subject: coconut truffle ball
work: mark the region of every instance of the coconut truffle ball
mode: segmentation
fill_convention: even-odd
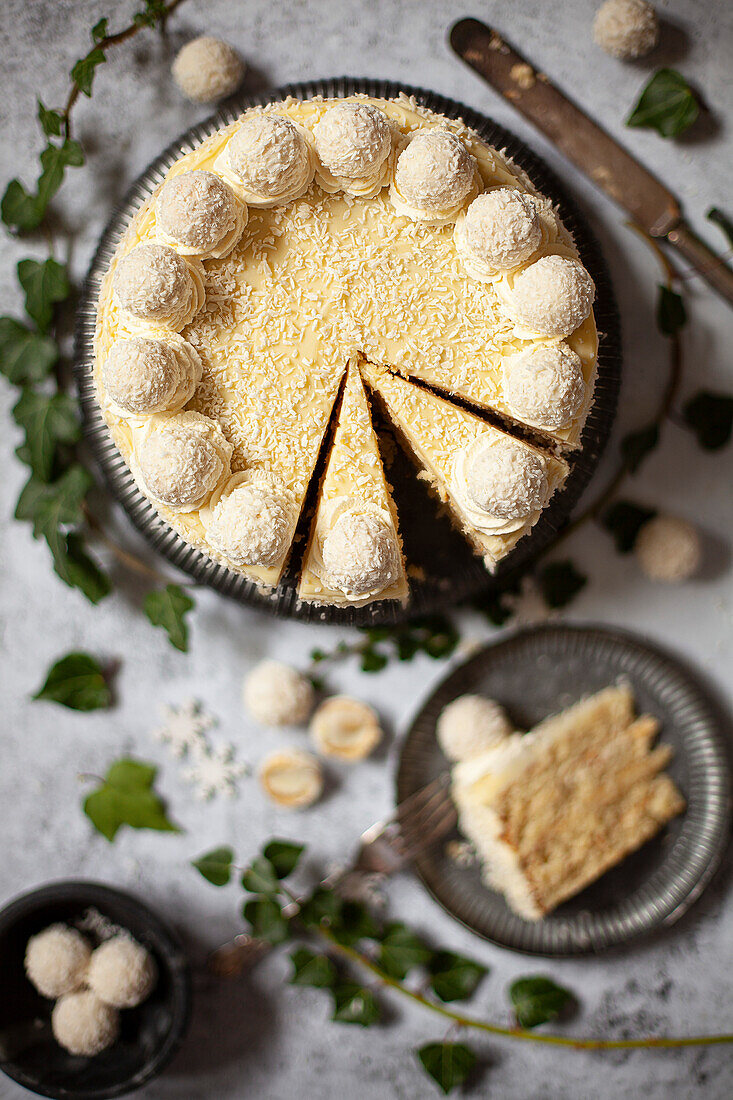
[[[568,426],[581,408],[586,391],[581,359],[566,343],[538,344],[502,359],[503,393],[509,412],[529,425],[551,430]]]
[[[284,486],[264,481],[248,480],[240,483],[220,499],[214,507],[207,533],[210,544],[237,567],[272,567],[282,559],[289,546],[295,519],[295,510],[292,496]]]
[[[205,503],[228,472],[232,448],[224,438],[217,423],[200,414],[191,412],[165,418],[152,428],[139,445],[136,456],[140,475],[146,489],[152,497],[171,508],[183,510],[193,510]]]
[[[679,583],[691,577],[698,570],[702,555],[702,548],[699,534],[693,525],[677,516],[659,515],[647,521],[642,527],[635,541],[634,550],[638,561],[644,573],[651,579],[668,583]]]
[[[395,205],[399,212],[416,216],[452,215],[466,199],[474,186],[476,162],[460,139],[452,132],[435,128],[419,130],[410,140],[397,159],[391,193]]]
[[[119,304],[130,313],[141,319],[165,324],[176,322],[170,327],[183,327],[192,317],[203,302],[203,293],[199,299],[191,266],[185,258],[166,245],[150,242],[145,242],[135,246],[118,264],[113,279],[113,287]]]
[[[589,274],[577,259],[557,255],[549,255],[540,258],[517,274],[512,283],[503,293],[504,306],[509,317],[519,328],[534,335],[551,338],[568,336],[589,316],[595,296],[595,288]]]
[[[195,348],[179,337],[175,342],[143,336],[116,341],[101,368],[101,378],[108,398],[125,414],[140,415],[169,411],[177,411],[191,399],[202,374],[202,362]]]
[[[259,777],[263,790],[272,801],[285,808],[292,809],[303,808],[310,805],[320,797],[323,787],[323,774],[320,763],[311,754],[297,750],[273,753],[264,760],[260,768]]]
[[[113,1007],[99,1000],[91,990],[82,990],[64,995],[56,1002],[51,1017],[52,1031],[56,1040],[61,1046],[72,1054],[90,1057],[98,1054],[112,1045],[117,1039],[120,1028],[120,1019],[118,1011]]]
[[[459,218],[453,233],[457,248],[470,275],[475,272],[484,277],[490,277],[518,266],[529,258],[542,243],[542,230],[538,209],[529,196],[516,189],[502,187],[477,196],[469,206],[465,215]]]
[[[443,709],[438,719],[436,730],[438,741],[445,756],[453,762],[468,759],[494,747],[511,734],[512,726],[504,709],[494,700],[477,695],[467,694],[455,699]]]
[[[370,754],[381,740],[382,732],[377,714],[370,706],[358,700],[345,696],[334,696],[324,701],[315,711],[309,727],[311,737],[317,749],[325,755],[351,762],[363,759]]]
[[[188,98],[196,102],[206,103],[220,99],[233,93],[241,84],[245,70],[245,64],[233,48],[222,40],[208,36],[201,36],[189,42],[178,52],[172,67],[173,77],[181,92]]]
[[[128,934],[119,934],[101,944],[92,954],[86,983],[95,995],[106,1004],[119,1009],[135,1007],[147,999],[154,987],[157,979],[157,969],[154,959],[146,949]]]
[[[659,38],[659,21],[654,7],[645,0],[606,0],[597,11],[593,25],[593,37],[595,42],[610,55],[620,59],[633,59],[645,56],[656,46]]]
[[[243,689],[243,698],[246,709],[254,719],[266,726],[298,725],[306,721],[313,707],[314,691],[311,682],[295,668],[274,660],[266,660],[256,665],[246,678]]]
[[[27,944],[24,963],[27,977],[39,993],[48,998],[56,998],[72,992],[84,984],[92,952],[87,940],[78,931],[58,922],[30,938]]]
[[[312,180],[314,169],[313,158],[306,139],[292,120],[280,115],[260,112],[249,115],[241,124],[226,146],[226,153],[229,169],[251,195],[247,201],[263,203],[286,202],[303,194]]]
[[[397,580],[399,573],[399,553],[392,527],[385,516],[375,512],[350,509],[340,515],[324,538],[321,548],[325,581],[331,586],[341,590],[349,596],[356,597],[382,591]]]
[[[548,495],[547,467],[542,457],[510,438],[495,440],[480,435],[466,450],[463,468],[466,495],[473,506],[490,515],[505,520],[513,520],[523,518],[543,507]]]
[[[372,105],[356,102],[345,102],[328,109],[314,129],[315,148],[321,161],[334,176],[350,179],[359,179],[370,176],[380,170],[390,153],[392,144],[392,134],[386,117],[382,111]]]
[[[222,245],[227,245],[227,251],[234,247],[246,223],[246,209],[220,177],[213,172],[195,169],[177,175],[164,182],[157,199],[156,216],[158,226],[168,238],[192,252],[202,255],[216,250],[218,259],[222,256]]]

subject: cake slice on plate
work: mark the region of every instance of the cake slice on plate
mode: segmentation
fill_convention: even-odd
[[[395,507],[384,474],[366,395],[357,364],[351,361],[348,368],[334,435],[319,493],[317,507],[305,556],[298,593],[300,599],[315,603],[357,606],[373,601],[392,600],[407,601],[408,590]]]
[[[686,806],[673,780],[663,772],[673,753],[668,745],[653,746],[660,723],[649,714],[634,719],[633,696],[626,686],[605,689],[539,724],[527,734],[511,734],[494,748],[454,766],[452,788],[462,830],[473,843],[482,862],[485,883],[504,894],[510,907],[526,919],[539,920],[645,843]]]
[[[568,468],[565,462],[505,433],[473,413],[400,376],[366,361],[361,361],[363,378],[382,403],[388,416],[422,468],[421,474],[448,506],[456,523],[491,570],[535,524],[549,499],[565,480]]]

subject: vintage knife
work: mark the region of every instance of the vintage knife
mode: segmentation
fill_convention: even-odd
[[[476,19],[467,18],[455,23],[450,32],[450,43],[456,54],[506,98],[596,184],[627,211],[639,227],[654,237],[663,239],[676,248],[695,269],[729,304],[733,304],[733,270],[693,233],[683,219],[680,206],[674,195],[599,126],[556,88],[543,73],[538,72],[495,31]]]

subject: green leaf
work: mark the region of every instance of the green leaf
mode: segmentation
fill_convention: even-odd
[[[66,167],[77,167],[84,164],[84,155],[81,146],[78,142],[68,139],[60,146],[49,144],[40,156],[42,171],[38,181],[38,193],[36,199],[40,212],[39,223],[43,217],[49,203],[61,185]]]
[[[446,1042],[438,1043],[427,1043],[416,1051],[417,1055],[424,1069],[446,1095],[464,1084],[476,1065],[476,1054],[465,1044]]]
[[[243,873],[241,882],[244,889],[255,894],[277,894],[279,890],[279,883],[272,864],[265,857],[257,857]]]
[[[317,954],[306,948],[298,948],[290,954],[290,959],[293,965],[293,973],[290,979],[290,984],[323,988],[333,988],[338,978],[337,970],[332,961],[326,956],[322,954]]]
[[[715,207],[711,207],[706,214],[707,219],[718,225],[727,237],[729,245],[733,248],[733,221],[722,211]]]
[[[191,863],[208,882],[215,886],[220,887],[230,883],[232,867],[234,860],[234,852],[230,847],[224,846],[209,851]]]
[[[95,47],[85,57],[78,60],[73,67],[70,74],[71,78],[85,96],[91,97],[93,80],[97,66],[106,61],[105,53],[99,47]]]
[[[540,976],[519,978],[509,987],[509,997],[514,1009],[518,1027],[530,1029],[555,1019],[566,1005],[573,1001],[573,995],[566,989],[556,984],[550,979]]]
[[[682,75],[673,69],[663,68],[655,73],[642,91],[640,97],[626,123],[630,127],[654,129],[664,138],[676,137],[688,129],[697,119],[699,112],[699,103],[694,93]]]
[[[284,879],[293,873],[304,850],[304,846],[278,839],[274,839],[266,845],[263,851],[263,855],[270,863],[278,879]]]
[[[332,991],[334,1002],[334,1011],[331,1018],[335,1021],[367,1027],[375,1023],[379,1020],[380,1013],[374,996],[370,990],[355,983],[344,982],[334,987]]]
[[[85,497],[93,485],[93,479],[87,470],[79,464],[74,464],[52,483],[46,484],[33,474],[22,491],[16,506],[15,519],[33,521],[34,537],[44,536],[50,539],[55,535],[61,525],[79,526],[84,520],[82,505]]]
[[[108,17],[103,17],[91,28],[91,34],[92,40],[96,43],[98,43],[108,36]]]
[[[14,420],[25,430],[28,462],[34,473],[46,483],[52,475],[58,444],[73,444],[80,438],[81,430],[77,414],[77,404],[69,395],[61,393],[49,395],[25,388],[13,410]]]
[[[86,552],[82,535],[77,532],[70,532],[65,535],[57,531],[52,535],[46,535],[47,541],[53,555],[55,572],[70,587],[79,589],[90,602],[96,605],[110,593],[112,587],[109,578]]]
[[[362,671],[368,673],[375,673],[384,669],[388,662],[387,656],[369,645],[362,653],[360,666]]]
[[[57,661],[50,669],[44,684],[33,697],[34,700],[43,700],[56,702],[68,708],[84,712],[108,708],[112,701],[111,691],[98,662],[89,654],[82,652],[72,652]]]
[[[67,298],[71,292],[65,266],[50,258],[41,263],[31,259],[21,260],[17,266],[18,280],[25,293],[25,310],[42,333],[46,332],[52,320],[55,304]]]
[[[431,979],[430,984],[433,991],[442,1001],[447,1002],[466,999],[472,995],[483,978],[488,972],[488,968],[472,960],[449,951],[439,951],[434,953],[429,964]]]
[[[300,919],[306,926],[315,927],[325,924],[331,927],[339,922],[343,903],[341,899],[333,890],[318,885],[309,898],[302,902],[299,915]]]
[[[145,6],[143,10],[137,13],[134,17],[134,23],[139,26],[144,26],[155,27],[158,22],[164,22],[167,13],[166,10],[165,0],[144,0]]]
[[[683,416],[686,423],[694,432],[701,447],[713,451],[722,448],[729,442],[733,429],[733,396],[710,391],[701,391],[683,405]]]
[[[396,922],[387,926],[381,939],[379,959],[379,967],[391,977],[401,980],[415,967],[429,965],[434,953],[408,928],[402,923]]]
[[[568,605],[587,583],[587,577],[580,573],[570,560],[565,560],[558,562],[553,562],[542,568],[539,573],[537,578],[543,598],[549,608],[558,609]]]
[[[38,196],[28,192],[19,179],[15,178],[9,181],[0,204],[0,216],[5,224],[20,231],[29,231],[38,227],[42,220],[46,209],[39,200]]]
[[[59,351],[57,344],[50,338],[36,334],[21,323],[10,317],[0,317],[0,371],[13,385],[25,385],[37,382],[47,377],[58,359]]]
[[[290,930],[288,922],[282,914],[279,904],[272,898],[267,896],[259,896],[246,902],[243,908],[243,916],[250,923],[253,935],[274,945],[284,942],[290,937]]]
[[[604,512],[601,518],[601,523],[612,535],[617,551],[623,554],[628,553],[632,550],[641,527],[658,513],[654,510],[624,500],[615,503]]]
[[[644,460],[657,446],[659,441],[659,425],[653,424],[642,429],[628,434],[622,439],[620,447],[625,466],[632,473],[636,473]]]
[[[97,830],[109,840],[113,841],[119,828],[126,825],[132,828],[171,832],[180,832],[179,828],[168,819],[163,801],[152,789],[158,770],[153,766],[131,758],[124,758],[112,764],[100,786],[84,799],[83,810]]]
[[[39,98],[37,102],[38,106],[38,120],[45,135],[48,136],[60,136],[63,124],[63,117],[61,113],[53,109],[46,108]]]
[[[380,931],[368,909],[363,903],[352,900],[342,900],[337,918],[332,922],[331,929],[333,936],[342,944],[350,946],[363,939],[377,939],[380,935]]]
[[[687,323],[687,317],[683,299],[680,295],[663,284],[659,284],[659,295],[656,315],[658,328],[663,335],[670,337],[674,336]]]
[[[188,630],[184,616],[195,606],[194,600],[177,585],[170,584],[161,590],[153,590],[146,595],[143,605],[144,611],[150,622],[155,626],[162,626],[167,633],[171,644],[183,653],[188,651]]]

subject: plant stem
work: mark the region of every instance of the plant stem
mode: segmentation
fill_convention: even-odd
[[[169,579],[132,553],[121,548],[105,531],[98,519],[94,515],[85,501],[82,506],[87,525],[97,538],[105,545],[121,564],[133,571],[165,584],[170,583]]]

